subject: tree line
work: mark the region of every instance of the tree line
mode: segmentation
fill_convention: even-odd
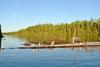
[[[93,19],[89,20],[75,21],[71,23],[64,23],[53,25],[55,24],[40,24],[33,26],[29,26],[28,28],[19,30],[19,31],[4,33],[6,34],[13,35],[21,38],[26,39],[29,41],[36,43],[51,43],[51,41],[55,41],[56,44],[65,43],[70,43],[72,42],[72,38],[75,32],[76,34],[75,36],[79,37],[81,41],[81,42],[85,42],[98,41],[100,40],[100,19]]]

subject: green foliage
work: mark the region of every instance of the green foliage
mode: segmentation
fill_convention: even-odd
[[[27,39],[29,41],[31,41],[35,43],[40,43],[38,42],[44,43],[48,43],[52,41],[55,41],[55,43],[71,43],[71,41],[75,31],[76,31],[76,36],[80,38],[82,42],[93,41],[98,41],[100,37],[100,19],[95,20],[91,19],[92,20],[77,21],[73,22],[69,24],[68,23],[64,24],[63,23],[54,25],[52,24],[40,24],[35,26],[31,26],[26,29],[24,29],[14,32],[4,33],[7,34],[8,34],[20,37],[20,38]]]

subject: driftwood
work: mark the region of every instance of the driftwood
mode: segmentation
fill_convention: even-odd
[[[73,37],[72,39],[72,43],[80,43],[80,39],[77,37]]]

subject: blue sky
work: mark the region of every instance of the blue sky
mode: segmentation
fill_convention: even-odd
[[[100,18],[100,0],[0,0],[0,23],[2,26],[2,31],[5,32],[15,31],[20,29],[25,28],[29,26],[35,25],[41,23],[41,24],[44,23],[50,23],[57,24],[62,22],[67,23],[77,20],[85,20],[93,18],[95,19]]]

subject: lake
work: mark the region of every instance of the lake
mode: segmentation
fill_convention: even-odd
[[[2,38],[2,40],[0,40],[1,43],[0,44],[1,49],[0,50],[0,67],[100,67],[100,47],[94,47],[80,48],[82,47],[78,48],[60,48],[44,49],[15,49],[13,48],[20,47],[24,47],[26,46],[22,45],[25,41],[26,42],[25,40],[17,38],[18,37],[8,36],[4,36],[6,37]],[[9,49],[12,48],[14,49]]]

